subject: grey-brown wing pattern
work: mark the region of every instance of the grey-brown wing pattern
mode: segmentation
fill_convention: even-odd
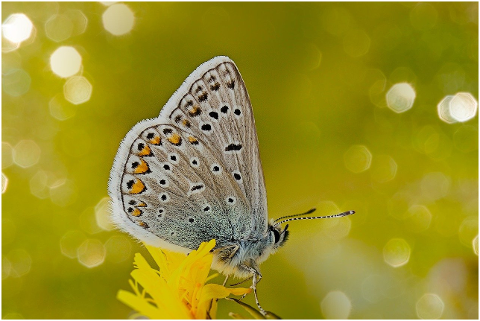
[[[175,109],[168,113],[162,111],[161,115],[168,118],[183,130],[199,137],[209,145],[216,157],[224,162],[227,170],[237,183],[248,201],[250,206],[249,213],[245,213],[245,219],[251,221],[251,236],[254,237],[266,231],[267,221],[267,213],[266,194],[262,169],[259,155],[258,142],[251,103],[243,80],[235,64],[230,60],[224,60],[213,65],[191,84],[188,92],[181,97]]]
[[[223,163],[217,160],[209,147],[200,139],[173,126],[151,124],[141,132],[130,147],[130,152],[124,166],[124,173],[120,183],[123,211],[129,217],[130,221],[169,243],[192,249],[197,248],[201,242],[216,238],[220,242],[241,237],[248,228],[235,213],[244,213],[248,207],[247,200],[243,197],[238,185],[225,168]]]
[[[234,63],[228,57],[216,57],[197,68],[186,80],[162,109],[158,118],[142,121],[132,128],[121,143],[110,175],[109,190],[113,207],[113,218],[117,225],[145,242],[173,250],[182,251],[197,248],[201,242],[216,239],[219,246],[233,240],[254,239],[265,234],[267,226],[267,210],[265,189],[252,108],[244,83]]]

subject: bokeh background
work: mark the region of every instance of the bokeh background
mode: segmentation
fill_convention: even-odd
[[[318,207],[317,214],[326,215],[354,209],[357,215],[339,219],[291,222],[291,237],[287,245],[262,265],[263,279],[258,288],[262,306],[285,318],[478,318],[478,3],[97,3],[3,3],[2,15],[2,318],[128,318],[133,312],[115,298],[118,289],[127,289],[134,252],[147,252],[127,235],[115,230],[108,219],[107,179],[119,142],[137,121],[157,116],[164,103],[195,67],[216,55],[228,55],[236,62],[243,76],[253,103],[268,194],[270,216],[274,218]],[[232,302],[220,302],[218,317],[228,318],[229,311],[247,314]],[[245,302],[255,304],[250,296]]]

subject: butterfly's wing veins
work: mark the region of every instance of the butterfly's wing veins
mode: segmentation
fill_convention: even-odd
[[[227,169],[241,189],[250,206],[248,213],[241,213],[245,224],[250,226],[248,235],[243,235],[244,238],[254,238],[266,232],[268,219],[267,210],[267,200],[262,167],[259,154],[258,141],[252,107],[248,93],[243,80],[235,64],[229,57],[220,56],[212,59],[199,66],[186,80],[161,111],[160,116],[173,122],[184,130],[201,139],[211,146],[217,158],[223,161]]]
[[[266,196],[251,105],[244,83],[234,63],[228,57],[216,57],[197,68],[185,81],[163,108],[158,118],[142,121],[132,128],[121,143],[110,175],[109,190],[113,207],[113,219],[118,226],[145,242],[172,250],[186,252],[197,247],[199,243],[213,238],[236,239],[248,238],[263,233],[266,228]]]

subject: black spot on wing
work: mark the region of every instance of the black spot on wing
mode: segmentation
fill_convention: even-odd
[[[242,149],[242,145],[241,144],[237,144],[231,143],[233,144],[230,144],[225,147],[225,151],[238,151]]]

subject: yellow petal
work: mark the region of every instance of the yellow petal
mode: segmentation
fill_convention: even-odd
[[[211,316],[215,316],[216,312],[217,303],[216,302],[217,299],[224,298],[232,294],[240,295],[246,293],[248,293],[252,290],[249,288],[227,288],[221,285],[215,284],[208,284],[203,287],[201,292],[199,293],[198,302],[195,313],[195,318],[205,318],[208,312]]]
[[[185,285],[190,291],[194,290],[193,286],[198,283],[204,284],[208,276],[213,258],[213,254],[209,251],[215,246],[215,240],[211,240],[210,242],[201,244],[198,250],[194,250],[189,254],[172,274],[169,283],[174,287],[181,287],[180,283],[185,284],[186,280],[191,286]]]
[[[177,268],[184,259],[185,261],[186,254],[173,252],[155,247],[145,244],[144,244],[147,249],[150,253],[159,267],[160,271],[166,271],[170,275],[171,271]]]
[[[134,280],[143,287],[144,291],[149,293],[154,300],[159,300],[164,296],[169,294],[169,290],[165,281],[154,272],[156,271],[152,269],[148,270],[144,269],[138,269],[131,272],[131,275]]]
[[[214,248],[216,244],[216,240],[214,239],[213,239],[208,242],[203,242],[199,247],[197,251],[200,254],[198,255],[203,255],[201,256],[208,254]]]
[[[118,290],[117,299],[150,319],[157,319],[168,318],[169,316],[162,313],[156,308],[143,299],[138,297],[130,292],[122,290]]]
[[[217,300],[213,299],[212,302],[212,304],[210,310],[205,313],[213,319],[217,317],[216,316],[218,304]]]
[[[251,288],[227,288],[221,285],[217,284],[208,284],[203,287],[203,291],[202,291],[200,300],[208,300],[212,298],[218,299],[220,298],[224,298],[230,295],[231,294],[237,295],[241,295],[246,294],[251,292]]]
[[[150,295],[157,305],[159,309],[166,310],[180,311],[186,309],[179,298],[176,290],[171,288],[167,283],[165,279],[160,276],[157,271],[151,268],[143,257],[138,252],[135,257],[135,261],[138,268],[130,273],[134,280],[143,287],[144,291]]]
[[[213,255],[211,251],[215,246],[215,239],[200,245],[198,249],[193,251],[188,255],[163,250],[145,245],[158,266],[159,270],[152,268],[141,254],[136,253],[134,261],[136,269],[131,274],[134,281],[129,281],[135,293],[120,291],[118,295],[119,300],[125,303],[149,318],[211,318],[215,317],[217,306],[217,298],[224,298],[231,294],[241,295],[250,292],[250,288],[226,288],[220,285],[214,284],[205,285],[206,281],[212,279],[209,276]]]
[[[136,253],[134,257],[134,266],[139,269],[144,268],[150,268],[150,266],[148,262],[145,259],[140,253]]]
[[[146,248],[153,258],[156,264],[158,265],[159,269],[164,277],[168,277],[170,275],[170,271],[165,253],[162,252],[162,250],[156,247],[150,246],[145,244]]]
[[[211,300],[206,301],[201,304],[199,304],[196,311],[195,312],[195,318],[198,319],[204,319],[208,317],[211,318],[215,318],[217,308],[216,310],[217,303],[215,299],[211,299]]]
[[[169,265],[170,270],[172,270],[176,269],[180,266],[181,262],[183,262],[187,256],[185,253],[179,253],[163,250],[162,250],[165,254],[167,258],[167,261]]]

